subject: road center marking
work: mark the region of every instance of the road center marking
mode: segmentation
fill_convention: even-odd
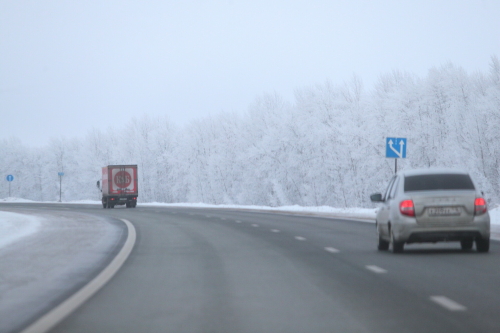
[[[295,239],[300,241],[304,241],[307,239],[301,236],[296,236]]]
[[[327,252],[334,253],[338,253],[341,252],[337,249],[332,247],[326,247],[324,248]]]
[[[257,224],[253,224],[250,226],[255,227],[259,227],[259,225]]]
[[[243,223],[239,220],[236,220],[236,223]]]
[[[367,265],[366,268],[371,271],[378,274],[382,274],[387,273],[387,270],[384,269],[380,267],[373,265]]]
[[[464,306],[444,296],[431,296],[430,299],[434,302],[449,310],[450,311],[466,311],[467,308]]]
[[[279,233],[281,231],[276,229],[271,229],[271,232],[275,233]]]

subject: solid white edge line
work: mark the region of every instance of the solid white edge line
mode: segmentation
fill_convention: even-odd
[[[434,302],[449,310],[450,311],[466,311],[467,309],[466,307],[444,296],[431,296],[430,299]]]
[[[22,331],[20,333],[43,333],[50,330],[79,307],[107,283],[117,272],[129,256],[135,244],[136,238],[136,232],[134,227],[128,220],[120,219],[127,225],[128,231],[128,236],[121,250],[106,268],[97,276],[91,281],[70,297]]]
[[[326,247],[324,248],[327,252],[334,253],[338,253],[341,252],[337,249],[332,247]]]
[[[373,265],[366,265],[365,267],[369,270],[373,272],[378,274],[382,274],[387,273],[387,270],[384,269],[380,267]]]

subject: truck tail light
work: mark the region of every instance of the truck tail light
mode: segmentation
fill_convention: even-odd
[[[474,207],[474,211],[475,215],[481,215],[487,212],[487,208],[486,201],[484,198],[476,198],[475,200]]]
[[[415,216],[415,212],[414,205],[412,200],[405,200],[401,202],[399,206],[400,210],[400,212],[402,215],[411,216]]]

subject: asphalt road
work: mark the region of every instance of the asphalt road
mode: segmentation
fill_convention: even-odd
[[[104,217],[130,220],[137,230],[137,240],[131,255],[113,279],[88,301],[53,329],[53,333],[70,332],[293,332],[500,332],[500,255],[500,244],[493,240],[489,253],[462,252],[458,243],[406,246],[403,255],[376,251],[375,224],[342,220],[280,214],[222,210],[148,207],[104,209],[90,205],[35,205],[41,210],[67,210]]]

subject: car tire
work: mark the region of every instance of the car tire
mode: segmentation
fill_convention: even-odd
[[[387,251],[389,248],[390,242],[387,241],[382,238],[381,235],[379,235],[378,240],[378,247],[377,247],[379,251]]]
[[[404,250],[404,242],[400,241],[396,241],[394,237],[394,234],[391,234],[391,238],[392,248],[393,253],[402,253]]]
[[[472,249],[474,241],[472,240],[474,239],[465,239],[460,241],[461,247],[462,250],[467,251]]]
[[[489,238],[483,239],[485,238],[478,238],[475,240],[476,246],[476,248],[478,252],[488,252],[489,250],[490,241]]]

